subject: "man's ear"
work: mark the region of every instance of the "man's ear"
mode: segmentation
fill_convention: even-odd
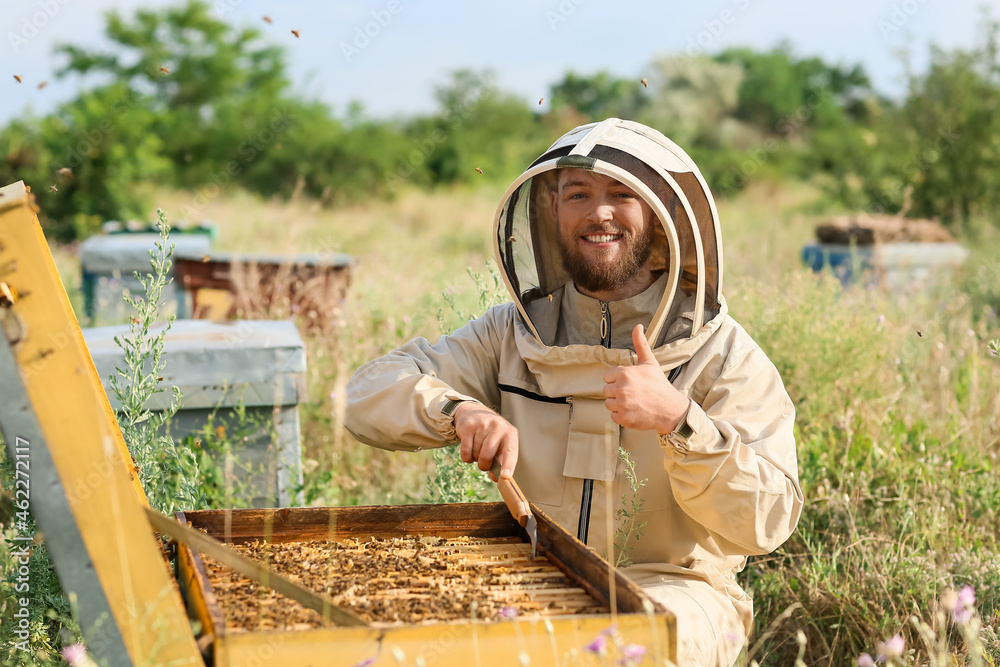
[[[558,226],[558,181],[557,181],[554,188],[550,192],[550,212],[553,220]]]

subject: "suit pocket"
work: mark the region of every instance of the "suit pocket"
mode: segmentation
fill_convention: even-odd
[[[523,381],[501,375],[499,379],[501,394],[500,413],[518,429],[519,448],[518,463],[513,476],[529,501],[544,505],[559,506],[562,502],[565,479],[562,473],[566,455],[570,413],[569,405],[565,398],[544,396],[537,393]]]

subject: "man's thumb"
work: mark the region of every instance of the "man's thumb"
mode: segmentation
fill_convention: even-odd
[[[659,365],[645,336],[643,324],[637,324],[633,330],[632,335],[633,343],[637,356],[637,365]]]

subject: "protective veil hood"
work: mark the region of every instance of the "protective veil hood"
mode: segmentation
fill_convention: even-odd
[[[563,265],[558,245],[558,230],[550,208],[550,193],[556,190],[558,168],[583,168],[616,179],[635,191],[650,205],[661,226],[655,232],[651,259],[654,270],[666,273],[665,290],[647,328],[647,337],[655,346],[673,305],[693,297],[692,338],[722,310],[722,246],[717,210],[705,180],[688,155],[658,131],[633,121],[611,118],[604,121],[580,126],[562,136],[509,187],[496,211],[494,250],[508,289],[527,326],[542,345],[553,346],[554,332],[544,315],[552,300],[551,295],[571,281]]]

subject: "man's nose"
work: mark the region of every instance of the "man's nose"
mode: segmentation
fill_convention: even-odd
[[[611,202],[603,201],[596,202],[590,213],[590,218],[595,221],[599,222],[610,221],[614,219],[614,207]]]

